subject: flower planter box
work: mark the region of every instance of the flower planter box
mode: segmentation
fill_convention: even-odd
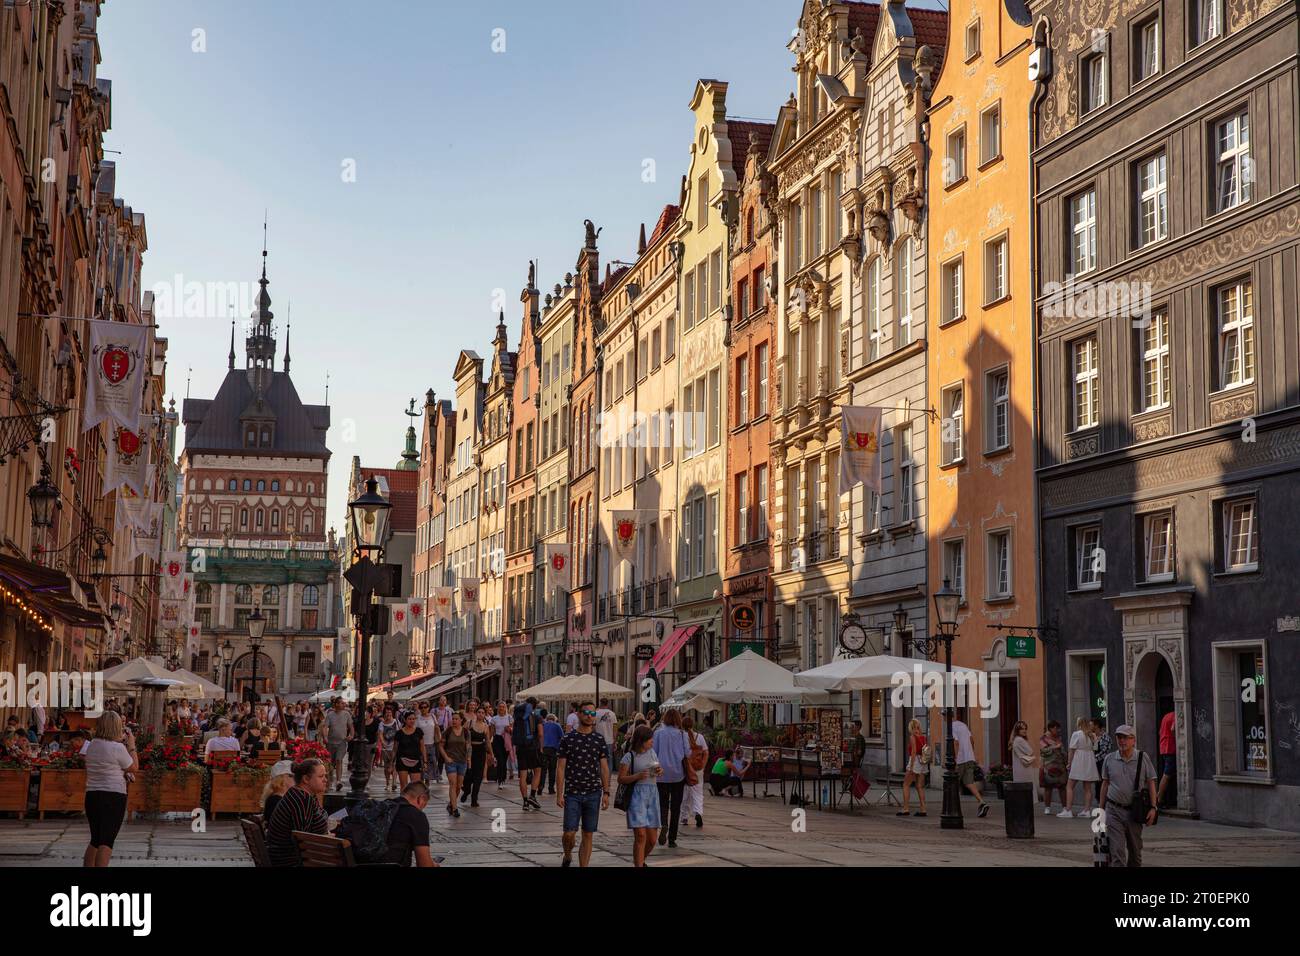
[[[41,771],[38,801],[38,815],[41,820],[47,811],[66,812],[84,812],[86,780],[86,771],[82,769],[66,769],[58,770],[45,768]]]
[[[3,769],[0,772],[0,812],[17,812],[20,820],[24,818],[27,809],[31,770]]]
[[[135,781],[128,786],[128,812],[179,812],[188,813],[201,805],[202,770],[197,769],[183,774],[176,771],[166,771],[155,781],[149,779],[147,772],[137,772]]]
[[[212,777],[210,812],[214,819],[220,813],[258,813],[261,808],[260,800],[262,791],[269,778],[269,774],[213,770]]]

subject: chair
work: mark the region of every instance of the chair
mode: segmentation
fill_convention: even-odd
[[[299,851],[302,866],[330,868],[353,867],[357,866],[352,851],[350,841],[343,839],[301,831],[293,831],[293,836]]]
[[[265,837],[261,824],[258,820],[241,816],[240,821],[250,855],[256,867],[268,867],[272,866],[266,844]]]

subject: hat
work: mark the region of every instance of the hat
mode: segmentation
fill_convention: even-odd
[[[292,774],[293,770],[293,763],[289,760],[280,760],[273,765],[271,769],[271,778],[285,774]]]
[[[1132,725],[1127,724],[1123,724],[1116,728],[1114,732],[1116,736],[1122,736],[1135,737],[1136,733]]]

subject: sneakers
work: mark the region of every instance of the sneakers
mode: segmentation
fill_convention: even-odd
[[[570,867],[572,862],[570,857],[566,856],[562,859],[561,867]]]
[[[669,840],[667,844],[668,848],[675,849],[678,847],[676,841]]]
[[[658,840],[658,845],[663,846],[667,844],[667,830],[662,830],[662,828]]]
[[[1073,818],[1074,814],[1068,809],[1064,809],[1056,815],[1059,818]]]
[[[342,782],[337,782],[335,788],[336,792],[340,792],[343,790],[343,786]]]
[[[697,828],[702,828],[704,824],[702,816],[700,813],[695,813],[695,824]]]
[[[982,802],[978,805],[977,815],[982,818],[988,815],[989,808],[989,804]]]
[[[542,808],[540,802],[535,799],[535,797],[530,797],[524,801],[526,807],[530,805],[532,809],[540,811]]]

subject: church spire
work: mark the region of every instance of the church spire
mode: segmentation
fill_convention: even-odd
[[[233,370],[235,366],[235,322],[232,318],[231,325],[231,334],[230,349],[228,357],[228,365],[229,369]]]
[[[290,342],[291,320],[291,300],[288,301],[288,314],[289,318],[286,324],[286,350],[284,358],[283,369],[286,374],[290,371]]]

